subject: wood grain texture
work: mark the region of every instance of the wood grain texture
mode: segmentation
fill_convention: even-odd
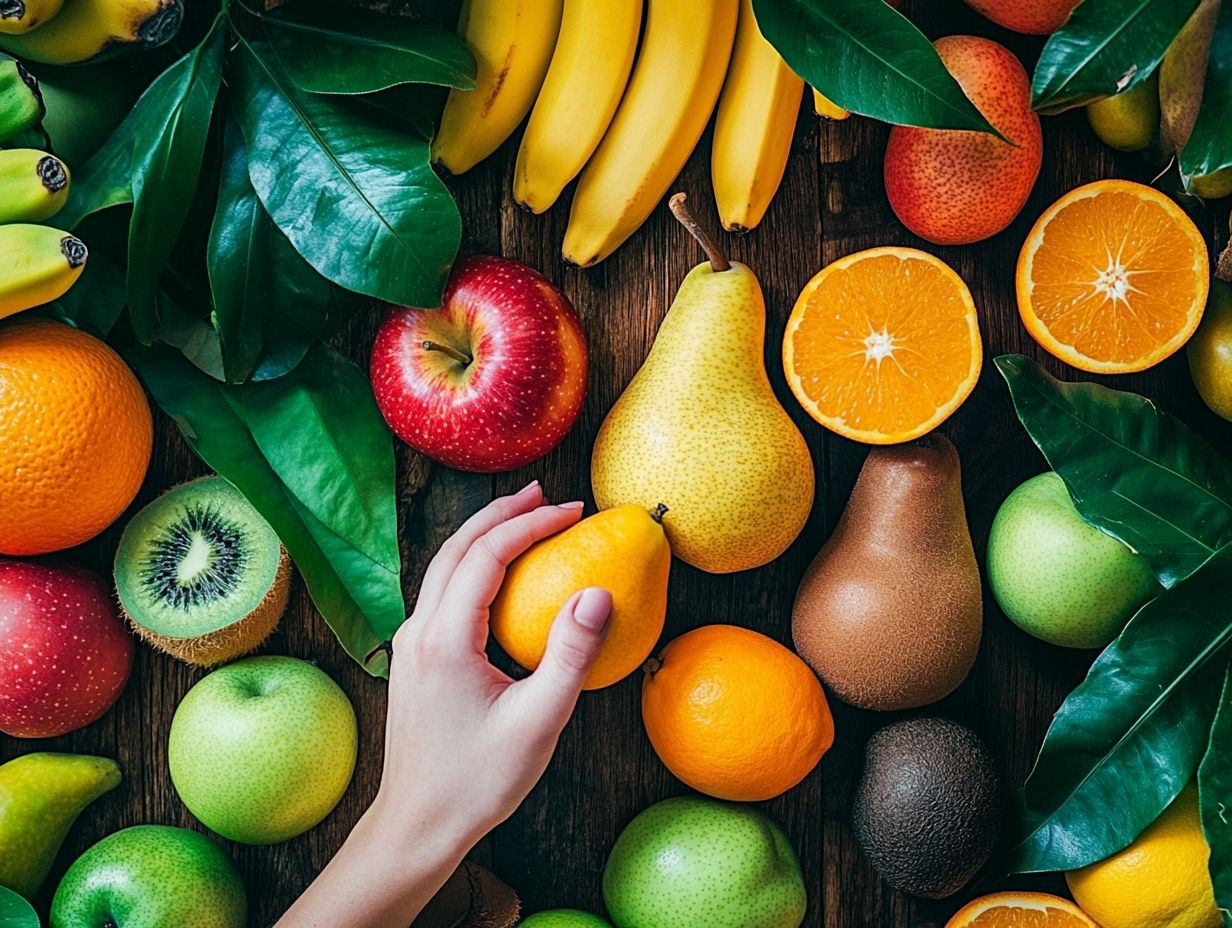
[[[761,571],[710,577],[677,561],[673,566],[665,641],[701,623],[726,622],[752,627],[790,645],[790,608],[800,575],[840,515],[867,449],[823,431],[793,402],[777,359],[786,318],[801,287],[825,263],[861,248],[889,244],[921,246],[950,262],[969,283],[979,310],[987,358],[1021,351],[1068,380],[1080,376],[1042,353],[1019,324],[1011,285],[1018,248],[1035,217],[1061,193],[1083,182],[1114,175],[1149,180],[1148,165],[1134,156],[1117,156],[1096,142],[1080,113],[1045,119],[1044,171],[1023,214],[1005,233],[971,247],[939,248],[918,240],[897,223],[886,201],[880,176],[887,128],[860,118],[821,124],[805,99],[785,183],[760,229],[724,244],[760,274],[769,307],[766,360],[773,385],[812,448],[819,484],[816,505],[803,534],[782,557]],[[451,184],[463,211],[465,250],[506,255],[544,272],[574,301],[589,336],[592,366],[590,393],[576,428],[554,452],[530,467],[494,478],[449,472],[403,450],[399,457],[405,504],[401,525],[409,603],[431,553],[463,519],[497,493],[511,492],[537,476],[552,500],[591,499],[588,475],[590,446],[603,417],[640,365],[681,279],[702,255],[662,204],[634,238],[595,270],[568,268],[558,256],[568,213],[568,195],[544,217],[534,217],[514,207],[509,191],[517,136],[491,159]],[[622,828],[644,806],[687,790],[659,762],[643,734],[638,678],[583,697],[547,775],[513,817],[482,842],[474,855],[519,890],[528,911],[565,904],[602,912],[600,878],[607,851]],[[846,821],[867,735],[892,719],[835,704],[837,743],[805,783],[763,807],[785,827],[803,862],[809,889],[809,928],[938,927],[973,893],[942,902],[914,901],[886,888],[861,858]],[[97,753],[120,759],[125,783],[93,806],[74,827],[38,902],[43,913],[62,870],[84,849],[115,829],[149,821],[201,828],[178,801],[167,773],[165,736],[179,698],[204,674],[140,647],[132,679],[114,711],[81,732],[35,744],[0,738],[0,761],[34,749]],[[229,844],[249,885],[253,927],[270,925],[333,854],[378,787],[386,684],[367,676],[345,656],[297,582],[288,615],[263,651],[312,659],[341,684],[356,705],[363,748],[354,784],[324,824],[281,847],[251,848]],[[1055,707],[1081,678],[1093,655],[1052,648],[1021,633],[1004,619],[986,592],[985,635],[976,669],[956,693],[931,710],[968,723],[985,736],[1012,786],[1023,782]],[[1045,464],[1014,417],[1008,394],[989,362],[972,397],[943,427],[960,451],[969,524],[981,564],[992,516],[1007,492]],[[1192,387],[1182,355],[1151,371],[1101,381],[1145,393],[1184,419],[1226,453],[1232,452],[1232,427],[1207,412]],[[907,0],[906,10],[929,35],[968,31],[1007,43],[1031,69],[1042,42],[998,30],[955,0]],[[165,417],[160,417],[152,467],[136,507],[169,486],[204,472]],[[707,134],[676,185],[713,227]],[[380,313],[376,309],[340,339],[345,349],[364,364]],[[106,571],[119,533],[114,529],[70,557]],[[1059,876],[1003,880],[995,887],[1064,890]],[[458,4],[420,0],[410,6],[448,24]]]

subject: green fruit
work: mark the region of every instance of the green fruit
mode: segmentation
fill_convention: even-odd
[[[1232,284],[1216,278],[1212,282],[1207,304],[1201,323],[1186,347],[1191,375],[1199,394],[1208,407],[1222,418],[1232,421]]]
[[[517,928],[612,928],[608,922],[594,915],[574,909],[557,909],[536,913],[519,922]]]
[[[58,887],[51,908],[51,928],[239,928],[245,928],[247,897],[239,874],[227,853],[205,836],[186,829],[157,825],[140,825],[114,833],[91,847],[71,866]]]
[[[129,523],[120,540],[115,559],[116,590],[122,606],[138,634],[161,650],[191,664],[209,667],[251,651],[273,631],[286,607],[289,594],[290,562],[273,529],[237,489],[216,475],[176,486],[142,509]]]
[[[340,800],[350,782],[357,754],[356,718],[348,698],[329,676],[312,664],[289,657],[265,656],[239,660],[207,675],[190,690],[175,712],[170,729],[168,756],[171,780],[184,804],[202,823],[226,838],[248,844],[273,844],[297,836],[323,820]]]
[[[678,797],[655,804],[635,817],[616,840],[603,874],[603,896],[615,926],[626,928],[799,928],[806,910],[806,894],[799,862],[785,834],[774,822],[752,808],[699,797]]]
[[[1082,520],[1061,478],[1051,471],[1024,482],[1004,500],[994,520],[987,547],[988,582],[1004,614],[1026,632],[1049,643],[1072,648],[1099,648],[1111,641],[1138,607],[1161,591],[1145,560],[1117,540]]]
[[[71,825],[90,803],[119,784],[122,776],[118,767],[111,759],[84,755],[39,752],[23,755],[0,766],[0,884],[26,897],[32,897],[40,888]]]
[[[876,732],[867,744],[863,773],[857,787],[852,816],[853,830],[864,855],[889,885],[903,892],[928,898],[944,898],[962,889],[986,862],[999,837],[1004,810],[1000,784],[990,756],[977,735],[964,726],[939,718],[913,718],[893,724]]]
[[[102,145],[129,112],[136,95],[134,81],[126,78],[114,65],[63,67],[40,65],[36,70],[47,111],[42,121],[55,152],[78,170]]]
[[[0,144],[7,144],[13,139],[36,127],[45,113],[38,81],[22,64],[9,56],[0,54]]]
[[[1208,175],[1192,175],[1186,178],[1188,192],[1192,193],[1206,200],[1216,200],[1232,195],[1232,168],[1225,168]]]
[[[1160,114],[1158,87],[1158,70],[1148,78],[1128,91],[1093,102],[1086,107],[1088,120],[1095,133],[1106,145],[1121,151],[1139,151],[1150,147],[1158,133]]]

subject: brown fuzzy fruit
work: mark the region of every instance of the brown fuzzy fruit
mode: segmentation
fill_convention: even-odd
[[[961,493],[959,457],[952,443],[937,433],[913,443],[871,450],[839,523],[804,575],[793,609],[793,637],[797,650],[841,700],[863,708],[885,711],[908,709],[930,704],[949,694],[965,679],[976,657],[982,632],[981,586]]]

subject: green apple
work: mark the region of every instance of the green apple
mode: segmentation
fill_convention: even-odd
[[[168,750],[171,780],[185,805],[201,822],[224,837],[247,844],[275,844],[303,833],[325,818],[345,793],[353,774],[357,751],[357,721],[349,699],[328,675],[312,664],[291,657],[265,656],[244,659],[215,670],[196,684],[182,700],[172,720]]]
[[[1052,471],[1025,481],[1006,498],[995,517],[988,542],[987,563],[989,583],[1002,612],[1026,632],[1052,644],[1074,648],[1099,648],[1109,643],[1139,606],[1162,591],[1145,560],[1118,540],[1086,522],[1078,512],[1062,479]]]
[[[55,893],[50,914],[51,928],[99,928],[103,926],[140,928],[244,928],[246,920],[246,896],[238,870],[224,851],[206,836],[186,829],[160,825],[140,825],[116,832],[89,848],[68,870]]]
[[[750,807],[691,796],[669,799],[643,810],[623,831],[613,847],[603,875],[603,895],[610,914],[617,928],[799,928],[806,910],[806,892],[798,859],[785,834],[774,822]]]
[[[519,922],[517,928],[611,928],[610,924],[602,918],[576,909],[554,909],[536,913]]]

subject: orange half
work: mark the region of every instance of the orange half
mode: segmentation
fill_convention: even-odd
[[[1100,928],[1077,905],[1063,898],[1049,894],[1025,892],[1005,892],[982,897],[971,902],[962,909],[947,923],[946,928]]]
[[[1033,227],[1019,255],[1016,286],[1020,315],[1029,332],[1048,352],[1080,370],[1106,374],[1139,371],[1159,363],[1181,348],[1197,328],[1207,299],[1210,272],[1206,245],[1197,227],[1173,200],[1149,186],[1122,180],[1103,180],[1071,190],[1046,210]]]
[[[818,423],[845,437],[871,444],[892,444],[912,440],[936,428],[961,405],[977,383],[983,355],[975,307],[969,289],[954,270],[933,255],[911,248],[881,247],[855,253],[833,262],[815,275],[800,294],[787,324],[782,350],[786,378],[798,401]]]

